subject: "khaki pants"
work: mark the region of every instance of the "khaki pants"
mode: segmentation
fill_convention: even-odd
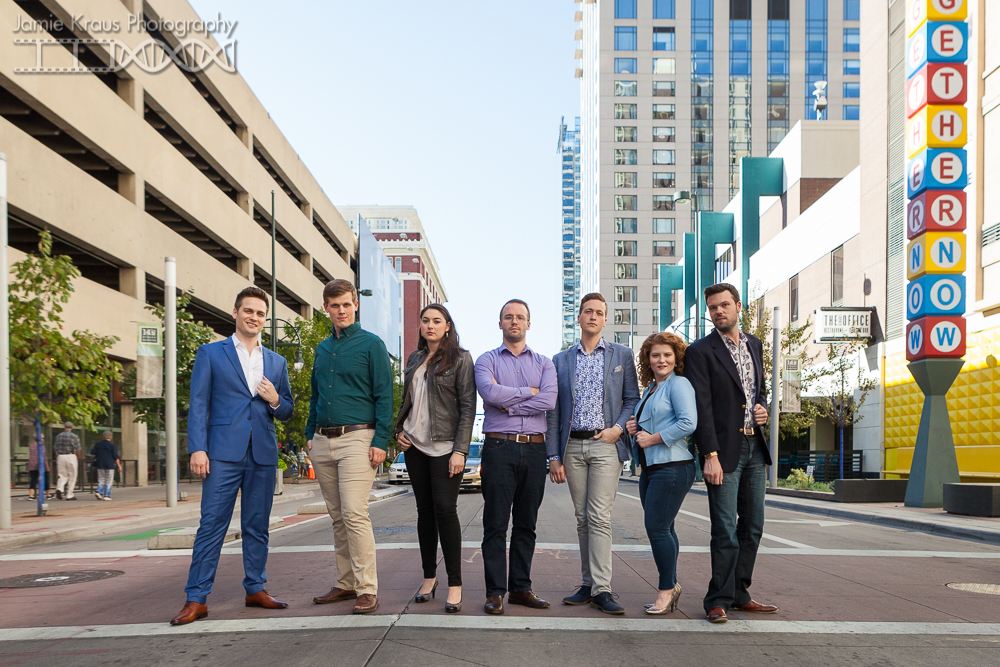
[[[349,433],[337,438],[328,438],[318,433],[312,439],[311,461],[333,524],[338,577],[336,586],[345,590],[356,590],[358,594],[377,594],[376,554],[374,535],[368,512],[369,495],[376,475],[368,456],[374,431],[366,429]]]
[[[616,445],[599,439],[578,440],[570,438],[565,449],[564,462],[567,483],[573,502],[576,517],[582,574],[582,585],[591,586],[593,595],[611,591],[612,561],[612,540],[611,517],[622,465],[618,458]]]
[[[65,490],[65,498],[73,498],[78,472],[78,460],[76,454],[62,454],[57,457],[57,470],[58,478],[56,489],[61,493]]]

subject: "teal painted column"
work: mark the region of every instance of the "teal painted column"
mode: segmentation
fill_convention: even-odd
[[[738,286],[744,303],[748,302],[749,258],[760,249],[760,218],[759,197],[764,196],[780,196],[783,192],[783,158],[745,157],[741,159],[740,178],[740,186],[742,215],[739,257],[739,265],[742,285]]]
[[[696,273],[698,284],[696,295],[697,301],[697,308],[695,319],[697,338],[705,335],[704,324],[704,315],[706,307],[703,289],[714,284],[715,261],[716,244],[730,244],[735,241],[734,218],[733,214],[702,211],[697,213],[697,268]]]
[[[659,268],[659,326],[661,331],[670,325],[674,319],[672,308],[672,298],[674,290],[684,289],[684,277],[685,267],[677,265],[664,265]]]
[[[697,304],[698,287],[696,273],[697,264],[696,255],[696,233],[690,232],[684,234],[682,242],[684,277],[684,319],[689,318],[693,309]]]
[[[947,483],[960,483],[960,477],[946,397],[947,392],[966,362],[962,359],[928,358],[909,363],[907,367],[925,396],[905,498],[905,505],[915,507],[943,507],[943,485]]]

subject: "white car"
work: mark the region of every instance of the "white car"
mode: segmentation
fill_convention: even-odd
[[[388,484],[408,484],[409,480],[403,452],[400,452],[389,467],[388,474]]]

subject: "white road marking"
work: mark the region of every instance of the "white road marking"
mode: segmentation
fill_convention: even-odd
[[[793,520],[771,519],[765,519],[765,523],[808,524],[818,525],[821,527],[829,527],[853,525],[864,525],[851,522],[832,521],[812,520]]]
[[[765,533],[762,533],[762,538],[766,539],[793,547],[803,549],[812,549],[815,547],[798,542]],[[678,513],[709,522],[712,520],[709,517],[685,510],[681,509]],[[618,492],[617,496],[623,496],[641,502],[639,497]]]
[[[945,636],[1000,636],[1000,623],[957,623],[743,620],[731,619],[728,623],[715,625],[699,619],[615,619],[593,618],[495,616],[449,616],[422,614],[298,617],[273,617],[265,619],[205,620],[182,626],[171,626],[166,623],[21,628],[0,630],[0,641],[47,641],[71,639],[104,639],[185,635],[194,634],[343,629],[348,628],[389,628],[393,627],[498,630],[613,631],[650,632],[694,632],[735,634],[906,635]]]

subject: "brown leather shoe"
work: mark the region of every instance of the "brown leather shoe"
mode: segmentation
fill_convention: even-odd
[[[778,606],[773,605],[762,604],[752,600],[750,602],[744,605],[731,605],[732,610],[748,613],[754,613],[769,614],[778,612]]]
[[[347,590],[334,587],[326,595],[314,597],[313,600],[315,604],[324,604],[337,602],[345,600],[354,599],[358,597],[355,590]]]
[[[207,605],[188,600],[179,614],[169,621],[171,625],[184,625],[205,617],[208,615]]]
[[[500,615],[504,614],[503,599],[502,595],[492,595],[487,597],[487,601],[484,605],[484,613],[495,615]]]
[[[369,594],[362,594],[357,597],[357,601],[353,608],[353,614],[364,614],[371,613],[377,610],[378,606],[378,600],[377,595]]]
[[[268,609],[283,609],[288,607],[287,603],[276,599],[269,595],[266,590],[262,590],[252,595],[245,596],[245,607],[260,607]]]
[[[507,599],[508,603],[521,605],[536,609],[545,609],[550,607],[550,603],[540,598],[530,590],[518,592],[509,592]]]
[[[720,607],[715,607],[707,612],[707,620],[712,623],[722,623],[727,622],[728,618],[724,609]]]

